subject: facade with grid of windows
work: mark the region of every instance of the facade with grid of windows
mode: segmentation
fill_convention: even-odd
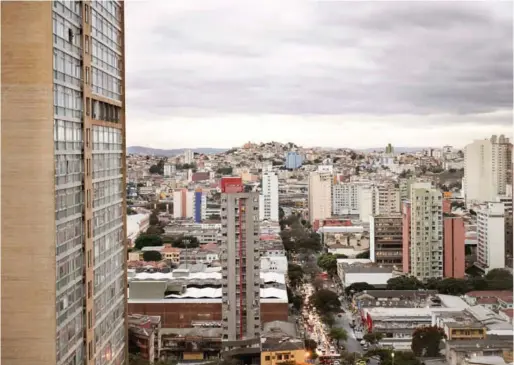
[[[16,1],[2,4],[2,112],[2,164],[13,172],[2,178],[2,190],[12,196],[20,197],[32,191],[38,191],[38,196],[29,205],[2,198],[2,205],[18,223],[2,227],[2,241],[18,245],[18,251],[7,251],[2,260],[2,274],[20,280],[2,288],[2,336],[5,343],[17,344],[2,352],[2,360],[9,364],[106,365],[125,363],[127,346],[126,305],[125,189],[124,40],[124,4],[118,1],[71,1],[29,2]],[[29,289],[34,287],[33,300],[25,300]],[[19,264],[4,266],[4,259]],[[31,268],[19,263],[29,260]],[[30,251],[22,248],[26,244],[30,245]]]

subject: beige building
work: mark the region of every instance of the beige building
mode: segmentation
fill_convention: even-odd
[[[512,182],[511,170],[512,145],[508,139],[502,135],[498,136],[493,135],[490,139],[478,140],[466,146],[465,151],[464,172],[463,187],[466,201],[478,201],[482,202],[495,200],[497,196],[504,196],[509,194],[508,187]]]
[[[332,213],[332,186],[333,178],[331,173],[314,172],[309,175],[308,194],[308,205],[309,219],[311,223],[319,219],[319,220],[323,219],[330,218]]]
[[[125,364],[127,351],[126,296],[126,233],[125,174],[124,2],[112,1],[10,1],[1,3],[2,48],[1,52],[2,84],[2,177],[1,181],[3,218],[1,230],[2,246],[2,347],[1,362],[10,365],[74,365],[78,364],[97,365]]]
[[[419,279],[432,278],[443,278],[443,232],[442,209],[442,193],[437,189],[431,187],[430,183],[415,183],[411,185],[411,223],[410,252],[411,274]]]

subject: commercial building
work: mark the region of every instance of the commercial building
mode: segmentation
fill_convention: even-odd
[[[261,221],[264,220],[279,221],[279,205],[278,182],[278,178],[276,174],[272,172],[264,172],[262,175],[262,189],[261,193],[259,197],[259,218]]]
[[[508,138],[503,135],[497,136],[493,135],[490,139],[477,140],[465,147],[465,154],[463,188],[466,201],[476,201],[480,202],[493,201],[497,196],[508,195],[507,189],[509,184],[512,184],[512,177],[509,173],[512,162],[511,160],[512,146]]]
[[[352,285],[352,284],[365,282],[378,288],[385,288],[387,284],[387,281],[393,278],[393,269],[390,267],[384,267],[374,264],[368,259],[337,259],[337,274],[341,282],[342,287],[346,288]]]
[[[416,183],[411,185],[410,252],[410,274],[422,280],[429,278],[443,278],[443,235],[442,212],[442,194],[438,189],[432,188],[429,183]]]
[[[309,219],[311,223],[318,219],[323,219],[330,218],[332,213],[332,174],[328,173],[323,173],[313,172],[309,175],[308,196],[308,205]]]
[[[285,156],[285,167],[288,169],[296,169],[301,167],[302,165],[302,156],[295,152],[287,152]]]
[[[260,325],[260,282],[259,278],[260,264],[260,249],[258,240],[259,230],[259,218],[258,193],[245,193],[241,178],[227,178],[221,179],[221,210],[222,232],[221,253],[223,309],[223,336],[224,346],[229,349],[243,346],[259,347]]]
[[[401,270],[403,267],[402,256],[403,258],[403,221],[402,214],[398,213],[389,214],[370,216],[370,238],[369,249],[371,261],[379,265],[394,266]]]
[[[443,256],[444,260],[443,275],[446,278],[465,278],[465,238],[466,234],[463,217],[453,215],[446,213],[443,217]]]
[[[126,363],[127,342],[125,261],[126,257],[126,216],[124,34],[124,4],[117,1],[70,1],[35,2],[14,1],[1,3],[2,48],[1,53],[2,79],[2,209],[10,214],[2,216],[2,362],[13,365],[40,364],[72,364],[105,365]]]
[[[286,362],[294,362],[297,364],[304,364],[306,351],[305,346],[305,341],[297,336],[296,328],[294,323],[279,321],[272,321],[264,324],[263,332],[261,338],[261,346],[262,348],[260,365],[277,365]]]
[[[487,270],[505,267],[505,236],[504,232],[505,226],[505,209],[503,203],[493,202],[488,202],[482,208],[477,211],[477,263],[483,268]]]

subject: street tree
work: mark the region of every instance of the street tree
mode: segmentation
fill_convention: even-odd
[[[419,357],[438,357],[440,352],[440,346],[441,342],[445,337],[444,330],[436,326],[427,326],[423,327],[419,327],[414,331],[412,341],[411,348],[414,354]]]
[[[440,294],[454,295],[458,296],[462,295],[466,293],[472,289],[469,284],[470,284],[468,280],[464,279],[452,278],[448,278],[438,281],[436,288]]]
[[[329,275],[333,276],[337,274],[337,260],[336,256],[330,253],[326,253],[319,256],[317,263],[319,267],[326,271]]]
[[[393,278],[388,280],[386,290],[413,290],[424,289],[423,285],[417,278],[409,276],[398,276],[400,277]]]
[[[513,276],[511,272],[505,269],[493,269],[486,274],[484,278],[488,281],[489,290],[512,290],[513,286]]]
[[[163,241],[162,242],[162,238],[158,235],[148,234],[141,234],[135,241],[135,249],[140,250],[144,247],[153,246],[151,247],[157,246],[161,246]]]
[[[345,292],[347,296],[351,293],[359,293],[366,290],[373,290],[377,289],[372,285],[365,282],[356,282],[345,288]]]
[[[373,345],[377,344],[382,340],[384,336],[383,333],[377,332],[368,332],[370,333],[366,333],[363,337],[364,340]]]
[[[288,272],[287,272],[289,280],[291,287],[296,288],[301,284],[303,280],[304,272],[303,268],[299,265],[290,263],[289,265],[288,263]]]
[[[329,333],[329,337],[336,341],[338,346],[340,341],[347,341],[348,337],[348,335],[345,329],[341,328],[331,328]]]
[[[321,314],[331,313],[335,312],[339,310],[341,305],[337,294],[329,290],[324,289],[320,289],[311,295],[309,300],[311,305]]]
[[[160,252],[156,251],[145,251],[143,254],[143,260],[147,262],[153,261],[158,262],[162,260],[162,256]]]
[[[370,255],[370,254],[369,250],[365,250],[367,251],[360,252],[360,253],[356,255],[356,258],[361,259],[369,259]]]
[[[155,235],[163,234],[165,232],[163,228],[158,225],[152,225],[150,226],[149,226],[146,232],[146,234]]]

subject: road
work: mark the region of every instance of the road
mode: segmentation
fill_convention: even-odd
[[[337,328],[342,328],[348,333],[348,338],[345,344],[346,351],[351,353],[355,352],[358,353],[362,353],[364,352],[359,342],[355,337],[353,330],[350,326],[351,320],[351,315],[348,311],[344,311],[347,312],[340,317],[336,316],[334,317],[336,321],[334,326]]]

